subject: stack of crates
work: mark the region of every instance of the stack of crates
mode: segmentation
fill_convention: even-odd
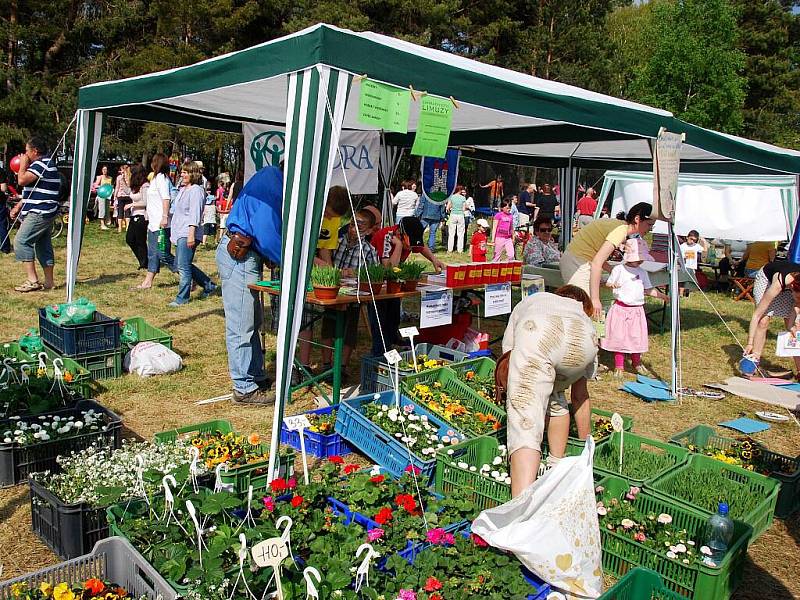
[[[120,321],[96,311],[92,322],[78,325],[59,325],[49,320],[45,308],[40,308],[39,313],[39,326],[41,338],[46,347],[61,356],[70,358],[89,371],[94,380],[120,377],[122,373],[122,351],[120,339]]]

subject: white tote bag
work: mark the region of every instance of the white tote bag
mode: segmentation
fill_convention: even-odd
[[[472,524],[472,531],[494,547],[512,552],[532,572],[570,598],[598,598],[602,591],[601,545],[592,471],[595,444],[590,435],[581,456],[566,457],[515,498],[503,505],[481,512]]]

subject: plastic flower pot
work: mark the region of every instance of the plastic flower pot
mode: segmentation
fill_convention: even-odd
[[[359,290],[362,292],[370,292],[374,295],[378,295],[383,287],[383,281],[379,282],[374,282],[370,283],[366,281],[361,281],[359,284]]]
[[[389,294],[400,293],[402,285],[400,281],[395,280],[393,281],[386,281],[386,293]]]
[[[316,298],[320,300],[332,300],[337,298],[340,286],[313,286],[313,293]]]
[[[409,292],[416,291],[419,280],[404,280],[401,287],[402,291]]]

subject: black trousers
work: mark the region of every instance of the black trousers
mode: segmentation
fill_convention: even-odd
[[[138,215],[130,218],[126,235],[126,241],[137,259],[139,265],[139,269],[146,269],[148,265],[147,234],[147,221],[144,215]]]

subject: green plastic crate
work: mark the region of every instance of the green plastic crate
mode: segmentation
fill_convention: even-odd
[[[265,490],[268,486],[268,476],[269,460],[265,459],[236,467],[229,467],[227,473],[221,473],[221,478],[224,484],[234,486],[236,493],[245,493],[252,484],[254,491]],[[174,441],[180,438],[190,438],[197,433],[211,433],[217,431],[224,434],[235,432],[230,422],[226,420],[213,420],[206,422],[187,426],[158,433],[154,436],[156,442],[167,442]],[[278,462],[278,477],[288,478],[294,474],[294,466],[295,454],[293,450],[284,448]],[[259,451],[265,455],[269,455],[270,448],[269,444],[259,444]]]
[[[436,383],[441,384],[441,390],[454,397],[458,397],[465,406],[480,413],[493,415],[502,423],[503,427],[494,434],[498,434],[505,431],[506,417],[505,410],[486,400],[468,386],[459,380],[457,375],[447,367],[441,367],[411,375],[405,378],[401,383],[406,395],[415,401],[428,408],[413,391],[415,384],[422,384],[432,386]],[[455,428],[468,436],[473,437],[483,435],[483,433],[469,430],[454,423],[435,410],[429,409]]]
[[[48,375],[52,376],[52,362],[53,358],[62,358],[64,364],[63,370],[68,371],[73,375],[73,381],[67,385],[76,389],[81,396],[86,399],[91,398],[92,394],[91,384],[92,378],[91,373],[73,359],[68,357],[60,357],[56,352],[49,348],[45,347],[44,350],[48,357]],[[23,351],[19,346],[18,342],[7,342],[0,345],[0,357],[9,357],[14,359],[16,365],[27,363],[38,367],[38,356],[29,354]]]
[[[711,567],[701,563],[687,564],[666,557],[666,552],[657,551],[635,541],[631,538],[601,527],[602,562],[604,571],[617,578],[623,577],[637,567],[645,567],[658,573],[666,587],[679,595],[695,600],[727,600],[742,580],[752,528],[745,523],[735,520],[733,537],[727,553],[718,567]],[[653,495],[645,489],[638,494],[635,505],[643,515],[666,513],[672,516],[674,527],[687,530],[689,536],[698,543],[702,543],[708,516],[700,512],[669,500]],[[620,497],[628,488],[628,483],[616,477],[605,477],[598,483],[606,488],[603,498]],[[619,596],[638,599],[651,596]]]
[[[679,477],[687,471],[706,471],[722,473],[724,477],[737,485],[737,491],[734,497],[718,499],[729,504],[731,517],[736,517],[753,528],[752,540],[754,541],[771,526],[781,484],[774,479],[727,464],[704,455],[692,454],[685,464],[662,475],[645,486],[653,494],[671,501],[686,505],[706,515],[716,512],[716,507],[712,508],[694,503],[689,499],[690,490],[682,489]],[[737,506],[746,495],[757,499],[755,506],[741,515],[736,512]]]
[[[106,379],[111,379],[119,377],[123,374],[122,367],[122,351],[118,350],[114,350],[80,357],[72,359],[91,373],[91,378],[95,380]]]
[[[641,487],[647,482],[651,482],[660,476],[673,470],[677,467],[685,463],[689,454],[688,450],[667,443],[630,433],[624,433],[624,449],[635,449],[644,450],[667,457],[670,464],[644,477],[632,477],[608,468],[599,467],[597,463],[598,453],[610,451],[614,457],[619,455],[620,433],[614,432],[607,440],[598,444],[595,453],[595,459],[594,470],[601,474],[623,478],[632,485]],[[623,466],[624,464],[624,450],[623,452]]]
[[[459,376],[468,371],[474,371],[477,376],[482,377],[493,375],[496,367],[496,363],[493,359],[486,357],[480,357],[478,358],[470,359],[448,365],[449,368],[456,372]]]
[[[480,436],[450,447],[438,450],[436,456],[435,479],[435,489],[437,493],[446,494],[455,489],[467,489],[472,492],[471,499],[479,510],[495,507],[510,500],[510,485],[482,476],[477,472],[483,464],[489,464],[497,454],[499,442],[495,436]],[[566,455],[571,456],[580,454],[583,450],[583,445],[568,441]],[[452,463],[462,462],[477,469],[473,471],[458,466]],[[543,445],[543,466],[547,455],[547,450]],[[454,454],[447,454],[450,449]]]
[[[598,600],[686,600],[686,597],[673,592],[664,586],[662,579],[656,572],[643,568],[635,568],[627,573],[619,582],[600,596]]]
[[[787,518],[800,508],[800,456],[793,458],[770,451],[762,446],[761,450],[764,464],[772,468],[768,476],[780,482],[781,486],[775,509],[775,515],[780,518]],[[738,440],[717,435],[713,427],[706,425],[698,425],[690,429],[677,434],[670,438],[670,442],[683,447],[693,445],[702,448],[711,447],[721,450],[728,450]]]
[[[596,408],[592,408],[591,413],[592,417],[602,417],[611,418],[614,413],[612,411],[608,411]],[[633,426],[633,418],[629,416],[621,415],[623,420],[623,429],[626,433],[631,431]],[[576,436],[570,435],[569,439],[573,441],[584,441]],[[598,444],[609,438],[607,436],[599,440],[595,440]],[[592,422],[595,420],[592,418]],[[572,427],[570,431],[572,432]]]
[[[138,341],[143,342],[150,341],[162,344],[172,350],[172,335],[165,331],[150,324],[144,318],[138,317],[130,317],[123,320],[124,324],[134,326],[138,335]]]

